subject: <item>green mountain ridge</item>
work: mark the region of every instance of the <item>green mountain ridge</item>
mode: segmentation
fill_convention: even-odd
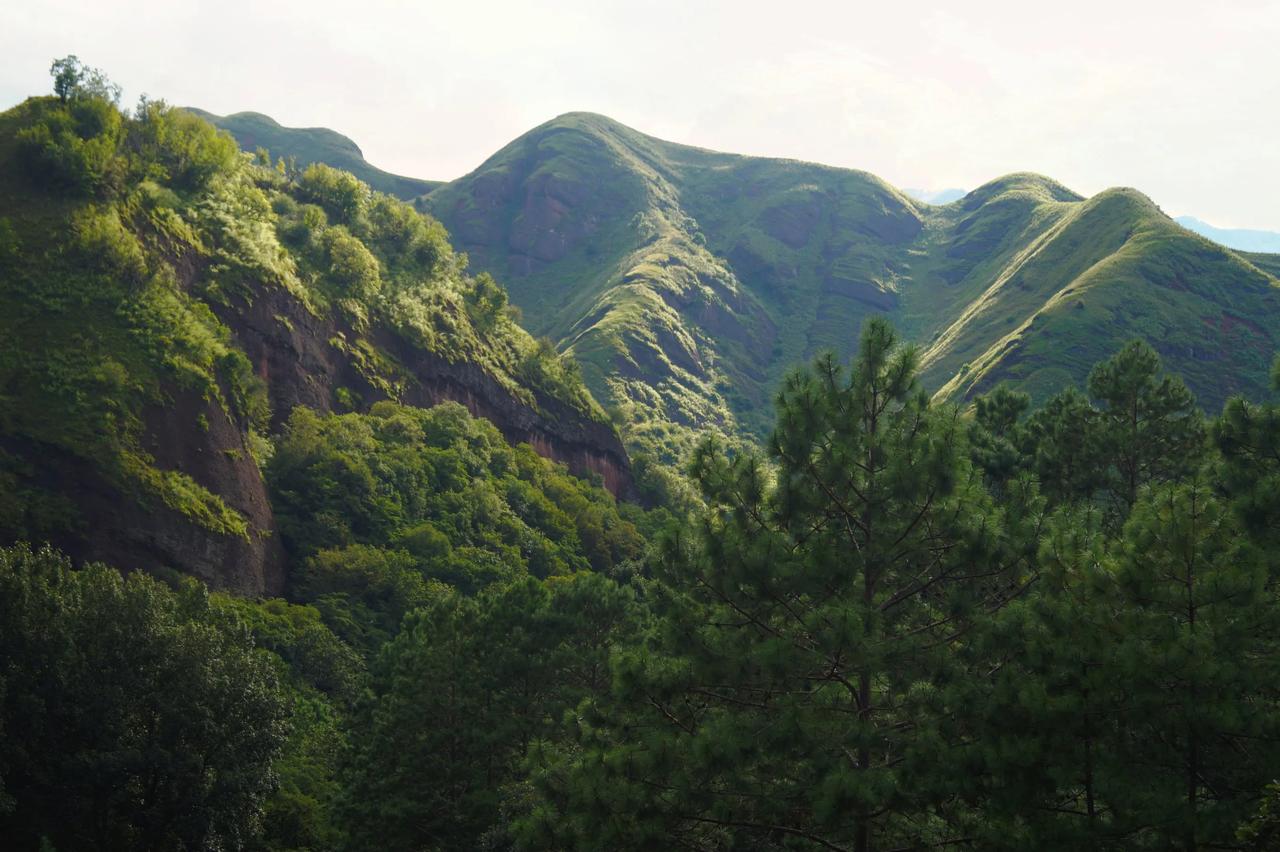
[[[1274,265],[1235,253],[1185,231],[1136,190],[1114,189],[1086,199],[1048,177],[1027,173],[1008,174],[940,207],[921,203],[869,173],[800,162],[719,153],[656,140],[599,115],[572,112],[536,128],[496,153],[471,174],[433,190],[420,203],[447,225],[474,265],[503,278],[531,326],[578,356],[593,392],[629,411],[631,445],[673,460],[704,430],[762,434],[770,395],[787,367],[825,348],[848,354],[866,317],[883,313],[923,348],[924,380],[945,399],[966,399],[1006,380],[1040,398],[1083,379],[1090,366],[1134,336],[1148,339],[1212,411],[1231,393],[1266,394],[1270,356],[1280,345],[1270,318],[1280,314]]]
[[[219,128],[229,131],[245,151],[252,153],[262,147],[275,156],[294,157],[300,169],[317,161],[350,172],[375,190],[408,200],[433,190],[440,182],[396,175],[379,169],[366,161],[362,151],[353,140],[326,127],[292,128],[283,126],[265,114],[247,111],[221,116],[193,107],[185,107],[187,111],[195,114]]]
[[[928,204],[866,172],[798,161],[741,156],[658,140],[596,113],[565,113],[521,136],[461,178],[435,187],[415,202],[443,222],[475,268],[502,280],[531,330],[577,356],[593,394],[615,407],[630,448],[668,463],[678,462],[702,433],[761,438],[768,427],[771,395],[787,368],[826,348],[848,355],[867,316],[885,315],[921,348],[923,379],[942,399],[966,400],[1004,380],[1042,400],[1069,384],[1081,384],[1090,366],[1135,336],[1149,341],[1211,411],[1232,394],[1265,395],[1270,355],[1280,347],[1275,256],[1235,252],[1183,229],[1136,189],[1110,189],[1088,199],[1042,174],[1009,173],[942,205]]]

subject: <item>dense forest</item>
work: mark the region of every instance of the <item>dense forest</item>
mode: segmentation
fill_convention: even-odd
[[[194,115],[151,100],[123,113],[110,80],[70,58],[54,64],[55,92],[0,114],[0,834],[11,849],[532,850],[1280,849],[1280,397],[1235,395],[1210,412],[1149,344],[1135,338],[1094,365],[1085,380],[1036,397],[1004,383],[965,398],[928,393],[922,352],[881,316],[866,318],[851,357],[822,353],[785,373],[760,433],[704,435],[677,467],[636,470],[631,490],[564,463],[538,441],[517,440],[493,418],[512,410],[578,436],[609,421],[573,361],[525,332],[496,280],[469,272],[438,221],[334,168],[239,153],[233,140]],[[66,480],[67,470],[144,512],[175,512],[207,542],[261,540],[282,551],[283,582],[244,585],[236,571],[205,576],[175,560],[136,565],[98,548],[93,529],[115,521]],[[287,297],[307,309],[277,324],[323,328],[347,366],[324,391],[294,399],[251,356],[240,312]],[[263,492],[267,510],[253,516],[194,465],[175,466],[153,441],[187,435]],[[410,394],[422,352],[486,377],[438,399]],[[191,399],[179,431],[157,433],[146,412]],[[504,398],[486,409],[477,387]]]

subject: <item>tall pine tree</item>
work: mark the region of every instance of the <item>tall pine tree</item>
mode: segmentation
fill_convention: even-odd
[[[1214,442],[1222,457],[1222,464],[1219,469],[1222,483],[1250,533],[1269,546],[1280,544],[1280,406],[1273,402],[1252,403],[1240,397],[1233,397],[1226,405],[1222,415],[1213,425],[1212,434]],[[1272,388],[1280,391],[1280,359],[1276,359],[1272,373]]]
[[[1237,827],[1257,808],[1257,800],[1280,758],[1280,715],[1276,710],[1280,669],[1277,665],[1278,612],[1267,564],[1245,538],[1234,518],[1203,482],[1155,487],[1139,500],[1125,528],[1123,550],[1116,569],[1121,639],[1114,651],[1116,679],[1128,684],[1128,708],[1120,720],[1126,735],[1116,744],[1129,770],[1123,816],[1146,847],[1195,849],[1231,845]]]
[[[778,424],[770,445],[773,467],[753,455],[730,460],[712,443],[699,449],[693,468],[709,508],[694,533],[667,543],[653,592],[663,627],[649,647],[616,660],[614,700],[584,705],[577,720],[577,743],[548,756],[538,781],[549,802],[522,825],[526,836],[547,844],[588,848],[775,848],[886,849],[961,840],[957,787],[967,784],[944,739],[954,686],[968,678],[953,652],[973,617],[997,604],[1018,587],[1002,540],[1002,522],[968,461],[964,426],[954,409],[933,407],[916,382],[916,352],[899,346],[886,322],[870,321],[851,371],[827,357],[788,377],[778,398]]]
[[[1195,470],[1204,454],[1205,434],[1203,419],[1193,396],[1180,378],[1161,374],[1160,358],[1152,348],[1142,341],[1132,341],[1109,360],[1097,365],[1089,375],[1088,392],[1102,404],[1097,421],[1099,441],[1108,464],[1107,485],[1121,512],[1125,513],[1137,501],[1140,488],[1147,483],[1169,481],[1186,475]]]

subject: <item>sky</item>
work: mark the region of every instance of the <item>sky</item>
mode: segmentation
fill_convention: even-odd
[[[829,2],[722,0],[526,0],[522,2],[387,0],[281,2],[230,0],[6,0],[0,7],[0,109],[49,90],[50,60],[73,52],[123,85],[127,103],[142,94],[223,114],[244,110],[263,111],[287,126],[327,126],[355,139],[373,165],[409,176],[447,180],[463,175],[516,136],[555,116],[575,109],[603,113],[652,136],[720,150],[801,159],[870,171],[901,187],[969,189],[1014,170],[1040,171],[1087,195],[1112,186],[1136,186],[1172,215],[1191,214],[1221,227],[1280,228],[1280,0],[1030,2],[1026,0],[894,0]]]

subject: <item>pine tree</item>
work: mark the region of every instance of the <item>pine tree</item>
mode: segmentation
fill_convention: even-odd
[[[1115,649],[1115,678],[1126,683],[1131,697],[1121,723],[1127,733],[1118,744],[1128,769],[1126,815],[1139,839],[1152,848],[1197,848],[1231,845],[1237,826],[1255,811],[1263,786],[1272,780],[1280,734],[1277,648],[1280,626],[1272,581],[1266,563],[1246,540],[1233,516],[1200,480],[1158,487],[1139,500],[1124,530],[1124,548],[1115,573],[1119,590],[1121,641]]]
[[[934,408],[915,382],[916,351],[899,347],[888,324],[874,319],[866,326],[857,360],[847,373],[829,356],[787,378],[778,400],[778,424],[770,445],[773,467],[754,455],[729,458],[713,443],[702,445],[692,466],[709,508],[692,533],[667,542],[657,570],[661,582],[652,589],[662,628],[651,646],[616,660],[614,699],[582,708],[574,747],[548,752],[538,781],[549,803],[522,824],[523,835],[541,844],[590,848],[694,847],[882,849],[959,840],[956,788],[968,783],[952,764],[940,722],[953,712],[950,688],[968,675],[955,667],[953,652],[975,615],[1001,601],[1018,581],[1004,567],[1000,520],[967,459],[964,424],[952,408]]]
[[[1054,506],[1093,498],[1101,484],[1102,449],[1099,442],[1097,412],[1076,388],[1068,388],[1054,397],[1028,418],[1026,429],[1031,446],[1032,466],[1040,482],[1041,490]]]
[[[1151,347],[1141,341],[1133,341],[1109,360],[1097,365],[1089,375],[1089,393],[1102,404],[1098,419],[1098,433],[1104,455],[1109,465],[1107,485],[1121,512],[1125,512],[1136,502],[1140,487],[1148,483],[1169,481],[1192,472],[1203,457],[1205,438],[1203,419],[1192,395],[1180,378],[1160,374],[1160,358]]]
[[[1004,608],[976,641],[978,656],[991,660],[992,679],[971,683],[976,760],[973,772],[982,779],[980,846],[999,849],[1094,849],[1123,844],[1124,832],[1113,823],[1112,798],[1119,776],[1114,747],[1117,715],[1127,698],[1114,677],[1111,653],[1120,635],[1115,617],[1116,585],[1098,509],[1086,504],[1059,511],[1049,524],[1038,554],[1038,576],[1030,594]]]
[[[1028,450],[1029,438],[1026,425],[1022,420],[1030,405],[1030,395],[1012,390],[1002,382],[991,393],[974,399],[974,420],[970,430],[971,455],[974,463],[985,472],[988,485],[995,493],[1000,493],[1011,478],[1029,466]]]
[[[1250,533],[1270,547],[1280,543],[1280,406],[1272,402],[1257,404],[1234,396],[1225,406],[1222,416],[1213,424],[1212,438],[1223,459],[1219,470],[1224,488]],[[1280,390],[1280,358],[1273,367],[1273,389]]]

